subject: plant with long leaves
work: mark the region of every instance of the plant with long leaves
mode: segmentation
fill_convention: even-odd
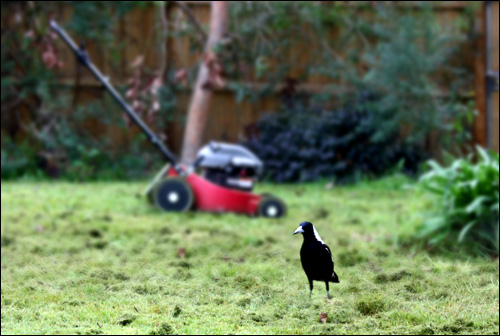
[[[421,178],[421,184],[424,189],[436,195],[441,199],[438,205],[439,213],[426,221],[421,228],[420,235],[425,238],[433,245],[441,244],[456,239],[460,244],[469,243],[483,251],[493,252],[498,255],[499,247],[499,154],[491,153],[478,146],[478,161],[474,162],[472,156],[465,159],[458,159],[450,167],[446,168],[434,161],[428,162],[432,170]]]

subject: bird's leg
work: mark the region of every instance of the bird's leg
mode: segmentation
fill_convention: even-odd
[[[332,299],[331,298],[329,290],[329,285],[328,281],[325,281],[326,287],[328,298],[328,299]]]
[[[309,279],[310,289],[310,298],[312,297],[313,285],[313,280],[311,279]]]

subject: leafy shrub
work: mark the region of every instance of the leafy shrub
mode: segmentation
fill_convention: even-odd
[[[429,239],[431,244],[437,244],[458,239],[459,243],[471,242],[484,250],[493,251],[498,254],[499,246],[499,155],[494,153],[490,154],[478,146],[479,161],[475,164],[471,158],[456,160],[449,168],[444,168],[434,161],[430,161],[431,171],[421,178],[421,184],[424,189],[438,196],[440,200],[438,208],[439,213],[425,222],[421,229],[421,236]]]
[[[34,175],[40,173],[33,159],[35,155],[34,151],[28,144],[24,143],[17,145],[13,143],[10,139],[6,138],[3,142],[1,152],[1,179],[11,179],[29,174]]]
[[[2,30],[10,33],[2,35],[1,61],[2,151],[2,179],[11,179],[25,176],[34,177],[59,177],[72,180],[125,179],[144,176],[155,162],[162,162],[153,150],[143,151],[147,140],[143,135],[131,136],[117,148],[112,143],[108,125],[120,126],[124,133],[136,134],[132,129],[127,127],[117,106],[106,93],[104,100],[77,106],[82,88],[75,73],[75,90],[66,90],[56,83],[63,63],[57,51],[62,48],[47,28],[51,14],[61,9],[61,3],[56,1],[38,2],[16,2],[1,2],[2,22],[8,22]],[[148,2],[134,1],[119,1],[110,6],[97,1],[67,1],[63,5],[74,9],[66,28],[77,41],[93,42],[100,46],[106,46],[107,62],[113,67],[122,61],[123,43],[116,39],[114,32],[122,17],[134,9],[148,6]],[[160,134],[165,131],[167,122],[172,122],[171,111],[175,105],[175,90],[166,84],[158,90],[158,96],[155,102],[160,108],[151,113],[145,108],[140,112],[142,117],[155,126],[154,130]],[[135,79],[141,91],[145,75]],[[147,107],[145,98],[141,96],[133,99]],[[121,92],[125,91],[125,87],[118,87]],[[95,127],[88,127],[91,122]]]
[[[381,98],[371,102],[370,117],[377,120],[377,127],[371,138],[377,142],[384,142],[403,128],[406,133],[405,142],[418,146],[433,137],[433,149],[460,152],[462,145],[471,139],[469,127],[472,121],[474,108],[463,92],[469,92],[473,81],[468,54],[466,35],[475,11],[468,10],[451,24],[444,25],[439,22],[430,2],[420,1],[396,5],[391,2],[355,2],[354,6],[344,6],[336,2],[279,1],[270,6],[265,2],[236,2],[231,7],[232,15],[231,40],[221,52],[228,77],[238,83],[258,80],[269,85],[232,85],[238,101],[245,99],[254,102],[271,95],[278,90],[284,100],[289,100],[305,89],[300,85],[319,77],[327,83],[319,93],[310,92],[310,99],[316,103],[322,103],[327,106],[333,102],[352,100],[351,92],[371,91]],[[296,52],[307,47],[307,53]],[[476,5],[469,3],[470,9]]]
[[[114,107],[105,101],[78,108],[76,112],[68,115],[52,115],[50,126],[37,131],[33,126],[33,137],[19,143],[13,141],[6,135],[2,144],[1,178],[5,180],[25,177],[36,178],[60,178],[72,181],[110,180],[120,179],[141,178],[150,173],[162,160],[154,149],[144,150],[151,148],[142,133],[131,137],[124,146],[118,149],[114,148],[111,137],[93,133],[80,126],[87,120],[95,120],[93,115],[103,115],[101,122],[113,123],[121,128],[124,133],[129,132],[119,114],[111,111]]]
[[[377,177],[389,172],[400,164],[405,173],[416,174],[419,165],[424,159],[419,148],[405,145],[403,140],[397,132],[388,137],[374,141],[373,136],[377,131],[378,126],[371,112],[365,108],[367,100],[372,99],[366,96],[357,102],[337,111],[324,111],[307,108],[279,113],[265,116],[257,125],[257,133],[245,145],[264,161],[268,178],[276,182],[314,181],[323,178],[335,178],[339,184],[353,181],[359,176]]]

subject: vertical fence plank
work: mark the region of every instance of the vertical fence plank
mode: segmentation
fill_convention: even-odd
[[[475,94],[476,108],[479,114],[475,119],[474,126],[474,142],[486,148],[488,142],[487,135],[487,99],[486,76],[487,67],[486,62],[486,34],[487,30],[486,23],[486,4],[484,3],[479,11],[478,11],[476,23],[476,34],[477,36],[475,48]]]
[[[491,70],[498,72],[499,70],[499,9],[499,1],[493,2],[491,11],[492,15],[491,19],[490,36],[490,49],[489,51],[490,55],[491,65],[490,63]],[[492,124],[492,135],[491,133],[492,139],[491,140],[492,148],[498,152],[500,150],[499,141],[499,93],[498,91],[493,94],[491,98],[491,102],[492,120],[490,121]]]
[[[496,150],[498,153],[500,149],[499,142],[499,121],[500,123],[499,114],[499,93],[498,91],[493,94],[492,99],[492,107],[493,111],[492,120],[492,149]]]
[[[491,48],[490,52],[491,58],[490,58],[492,62],[491,66],[494,71],[499,71],[499,57],[500,59],[499,50],[499,29],[500,31],[499,22],[499,1],[494,1],[492,5],[492,18],[491,22],[492,26],[490,30],[491,34],[490,37],[490,42]]]

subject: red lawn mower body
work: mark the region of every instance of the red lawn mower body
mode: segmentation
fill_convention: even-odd
[[[192,189],[194,196],[194,209],[200,211],[218,213],[231,212],[233,213],[246,214],[250,216],[257,216],[260,202],[261,203],[263,196],[247,192],[225,188],[217,185],[194,173],[192,173],[185,177],[186,181]],[[176,171],[171,168],[167,177],[179,177]]]
[[[153,204],[160,210],[166,212],[183,212],[191,210],[215,213],[231,213],[242,214],[254,217],[279,218],[285,216],[287,211],[286,206],[279,198],[269,194],[255,194],[250,191],[238,190],[219,185],[203,176],[202,176],[181,166],[182,174],[172,167],[169,166],[161,172],[148,189],[147,194],[149,200]]]
[[[255,182],[262,173],[263,164],[256,156],[245,148],[237,145],[222,143],[212,142],[201,149],[194,164],[188,168],[168,165],[161,171],[148,189],[147,194],[149,199],[158,209],[168,212],[181,212],[193,210],[216,213],[223,213],[227,212],[272,218],[278,218],[286,215],[286,206],[280,199],[269,194],[258,195],[252,192]]]

